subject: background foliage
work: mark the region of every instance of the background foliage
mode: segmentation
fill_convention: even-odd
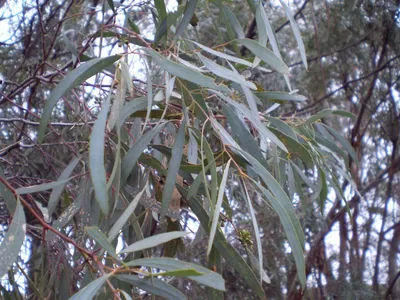
[[[85,298],[99,297],[135,299],[153,295],[171,299],[201,298],[342,299],[400,298],[399,267],[399,128],[399,1],[290,1],[289,5],[283,1],[177,1],[155,1],[109,1],[86,4],[73,1],[1,2],[1,24],[8,32],[1,35],[0,154],[1,169],[0,196],[1,235],[0,256],[1,296],[6,299]]]

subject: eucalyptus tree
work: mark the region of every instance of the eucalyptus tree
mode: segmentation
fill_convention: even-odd
[[[215,298],[235,298],[235,287],[221,275],[232,269],[242,278],[251,297],[264,298],[269,296],[263,283],[277,286],[281,295],[286,293],[280,284],[280,265],[266,272],[263,253],[269,240],[274,241],[274,232],[262,230],[261,225],[274,219],[280,248],[287,258],[287,292],[302,293],[306,287],[309,264],[305,259],[306,238],[300,221],[313,207],[323,214],[331,190],[351,215],[351,207],[341,185],[342,177],[356,188],[348,168],[353,164],[358,167],[358,158],[350,144],[330,126],[319,120],[332,119],[342,122],[355,121],[356,116],[348,111],[328,108],[306,117],[291,115],[281,117],[275,112],[287,103],[299,108],[306,98],[292,89],[290,71],[282,53],[271,19],[263,4],[250,1],[243,7],[254,19],[257,35],[248,35],[232,10],[237,8],[221,1],[186,1],[173,8],[158,0],[151,2],[107,1],[88,8],[74,2],[40,1],[22,4],[22,18],[18,19],[10,7],[3,15],[11,20],[10,35],[3,44],[5,86],[1,92],[2,150],[0,181],[4,237],[0,245],[0,261],[1,292],[5,298],[79,298],[110,297],[131,299],[151,295],[172,299],[184,299],[188,296]],[[290,25],[292,37],[296,44],[289,50],[298,52],[306,70],[308,63],[299,27],[289,6],[280,0],[280,9]],[[252,72],[269,74],[284,84],[281,91],[253,81]],[[218,33],[218,42],[205,44],[200,34],[203,27],[213,26]],[[197,245],[202,246],[201,258],[186,254]],[[237,204],[244,208],[239,214],[232,214]],[[262,205],[264,217],[256,208]]]

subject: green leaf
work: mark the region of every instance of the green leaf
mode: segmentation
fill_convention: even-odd
[[[157,10],[159,20],[163,20],[167,15],[166,7],[164,1],[165,0],[154,0],[154,3],[155,7]]]
[[[255,95],[261,99],[266,98],[269,100],[275,101],[279,103],[282,103],[282,101],[295,101],[302,102],[308,99],[304,96],[296,94],[292,94],[285,92],[273,91],[269,91],[267,92],[255,92]]]
[[[123,106],[120,116],[120,121],[119,126],[122,126],[127,118],[138,111],[145,109],[147,104],[147,97],[140,97],[134,99]]]
[[[132,285],[156,296],[159,296],[166,299],[176,300],[187,299],[185,295],[178,290],[172,286],[161,280],[156,278],[141,278],[136,275],[118,275],[114,276],[119,280],[129,283]]]
[[[122,214],[114,224],[110,230],[108,234],[108,241],[113,241],[133,213],[143,194],[146,188],[145,186],[135,197],[124,211]]]
[[[199,276],[204,275],[204,273],[199,272],[195,269],[191,268],[192,269],[183,269],[171,271],[163,272],[150,275],[153,276],[171,276],[180,277]]]
[[[347,117],[353,120],[353,121],[356,120],[356,116],[352,113],[347,111],[339,110],[325,109],[321,111],[307,119],[306,122],[303,123],[303,125],[308,125],[314,123],[319,120],[331,114],[339,115],[345,117]]]
[[[52,189],[61,185],[63,185],[64,186],[67,182],[71,180],[71,178],[66,179],[60,180],[57,181],[43,184],[30,186],[28,187],[21,187],[16,189],[16,192],[20,195],[26,194],[39,192],[47,190]]]
[[[259,132],[265,139],[269,139],[285,152],[289,152],[288,151],[285,145],[279,140],[277,136],[270,131],[261,121],[258,115],[256,115],[251,111],[244,105],[235,101],[234,101],[228,97],[225,96],[221,93],[217,92],[218,96],[219,96],[224,100],[234,107],[245,117],[254,125]]]
[[[107,238],[100,230],[97,226],[94,226],[90,227],[85,227],[85,232],[91,237],[110,255],[117,260],[120,260],[114,248],[111,244]]]
[[[225,15],[227,18],[230,24],[235,31],[238,39],[243,39],[245,38],[245,34],[242,27],[241,26],[234,14],[223,4],[222,5],[222,10]]]
[[[106,125],[107,115],[110,105],[110,100],[111,92],[109,96],[105,102],[99,115],[93,126],[90,140],[89,159],[89,164],[90,172],[92,180],[97,201],[103,214],[107,216],[109,212],[109,208],[107,188],[106,174],[104,156],[104,151],[105,131]]]
[[[165,215],[168,210],[170,202],[175,186],[177,175],[179,170],[183,152],[183,146],[185,139],[185,122],[182,122],[177,134],[172,150],[173,154],[170,161],[169,165],[168,172],[165,182],[162,198],[161,208],[160,215],[161,221],[165,216]]]
[[[211,226],[210,230],[209,239],[207,250],[207,256],[210,254],[218,224],[219,220],[220,212],[223,200],[225,193],[225,188],[229,171],[231,160],[231,158],[227,163],[225,168],[219,189],[217,200],[215,207]]]
[[[280,131],[294,140],[297,141],[297,136],[292,127],[285,123],[285,122],[278,118],[273,117],[265,116],[265,119],[269,121],[274,127]]]
[[[289,208],[288,201],[282,201],[276,198],[266,189],[262,185],[255,181],[253,181],[266,197],[270,204],[278,215],[282,224],[289,242],[295,261],[297,269],[297,274],[304,290],[306,282],[306,276],[304,256],[304,237],[303,233],[299,234],[300,231],[302,231],[301,226],[297,218],[294,213],[293,206]]]
[[[144,239],[136,242],[130,245],[123,249],[120,253],[125,253],[134,252],[145,249],[152,248],[159,245],[163,244],[171,240],[184,237],[188,234],[188,232],[176,231],[172,231],[174,232],[170,232],[158,234]]]
[[[19,253],[24,241],[26,232],[26,223],[24,211],[21,203],[18,199],[12,221],[0,245],[0,278],[2,278],[8,271],[11,267],[13,263],[17,260]]]
[[[43,140],[46,128],[51,116],[52,110],[56,105],[59,99],[73,88],[77,86],[92,76],[100,72],[105,68],[121,58],[120,54],[104,58],[96,58],[84,63],[77,68],[70,72],[61,80],[57,86],[51,93],[48,99],[45,103],[45,106],[42,114],[38,131],[38,141],[40,144]]]
[[[289,74],[289,69],[285,63],[270,50],[253,40],[247,39],[238,39],[237,41],[243,45],[247,48],[255,55],[279,72],[283,74]]]
[[[191,20],[194,14],[197,4],[198,0],[188,0],[186,5],[183,17],[181,21],[177,27],[175,34],[174,39],[175,40],[182,35],[184,31],[187,27]]]
[[[140,30],[136,24],[131,20],[127,14],[126,13],[125,17],[129,26],[132,30],[133,31],[138,34],[140,34]]]
[[[318,125],[320,124],[315,124],[318,126],[316,127],[323,126],[324,126],[343,147],[349,154],[350,156],[356,164],[358,167],[359,165],[359,161],[357,155],[357,154],[352,146],[348,140],[344,138],[341,134],[331,127],[324,124]]]
[[[261,240],[260,231],[258,225],[258,224],[253,206],[251,202],[251,199],[249,195],[246,187],[245,182],[241,181],[241,185],[243,189],[242,193],[246,201],[246,202],[254,229],[254,233],[256,240],[257,247],[258,253],[258,270],[260,274],[260,282],[265,277],[263,273],[263,256]]]
[[[287,148],[289,151],[290,155],[290,159],[299,157],[307,166],[308,168],[312,168],[313,164],[313,159],[311,155],[305,147],[297,141],[298,140],[293,139],[280,131],[275,129],[276,128],[269,128],[282,142]]]
[[[265,299],[266,297],[263,290],[260,286],[257,278],[254,273],[246,263],[243,259],[241,255],[234,249],[232,245],[227,242],[224,236],[221,231],[217,230],[214,241],[214,245],[225,259],[240,275],[249,285],[256,295],[262,299]],[[195,197],[191,197],[193,198],[188,199],[190,207],[196,216],[199,220],[203,228],[208,231],[210,224],[209,217],[199,201]]]
[[[211,60],[205,57],[200,54],[197,54],[201,61],[202,61],[206,68],[210,70],[211,72],[220,77],[234,82],[249,88],[256,90],[257,88],[255,84],[251,82],[246,80],[243,76],[236,72],[234,72],[221,66],[217,64]]]
[[[308,68],[307,63],[307,59],[305,51],[305,47],[302,39],[299,27],[293,16],[292,12],[288,6],[285,2],[285,1],[280,0],[280,4],[281,3],[290,22],[296,41],[299,47],[300,52],[303,63],[304,64],[306,69]]]
[[[264,166],[263,166],[252,156],[248,153],[240,149],[237,149],[240,154],[246,159],[248,160],[254,169],[263,181],[268,187],[271,190],[272,194],[260,184],[258,182],[251,179],[254,182],[267,198],[273,208],[277,213],[281,221],[293,252],[297,268],[300,281],[303,287],[305,287],[306,278],[305,273],[305,265],[303,253],[303,249],[305,242],[305,238],[299,221],[295,213],[294,209],[290,200],[280,185]]]
[[[253,67],[253,63],[250,62],[246,60],[233,56],[214,50],[201,44],[194,41],[189,41],[192,43],[196,45],[203,50],[214,55],[233,62],[251,67]]]
[[[155,257],[151,258],[147,258],[135,260],[129,262],[125,264],[128,266],[142,266],[156,268],[170,272],[185,269],[192,269],[199,273],[204,274],[199,276],[198,275],[194,276],[191,275],[187,277],[197,282],[206,286],[211,287],[218,290],[225,291],[225,284],[224,280],[221,275],[206,268],[195,264],[178,260],[172,258],[160,257]]]
[[[65,185],[65,183],[54,188],[51,194],[49,199],[47,209],[48,207],[49,214],[50,216],[54,213],[58,203],[58,201],[64,189]],[[79,162],[81,157],[77,157],[71,160],[71,161],[59,176],[58,181],[60,181],[68,179],[76,166]]]
[[[98,291],[109,278],[112,274],[107,274],[102,276],[91,282],[77,293],[72,296],[69,300],[93,299]]]
[[[156,126],[139,138],[132,148],[127,152],[122,161],[121,176],[121,186],[125,183],[129,175],[133,169],[138,159],[143,153],[143,152],[148,146],[151,141],[158,132],[163,128],[166,123],[161,123]]]
[[[163,37],[168,31],[171,26],[176,24],[177,19],[181,16],[184,10],[184,6],[179,6],[177,10],[177,11],[168,14],[162,21],[158,27],[156,32],[155,34],[154,43],[157,44]]]
[[[163,70],[168,72],[178,77],[183,79],[208,88],[226,91],[228,91],[226,87],[222,86],[217,86],[212,78],[204,75],[184,66],[184,65],[176,63],[170,60],[165,58],[159,54],[155,51],[151,49],[144,49]]]
[[[1,180],[0,182],[0,194],[4,201],[9,212],[15,211],[16,207],[16,200],[14,195],[5,185]],[[0,177],[4,179],[5,179],[5,176],[1,167],[0,168]]]
[[[222,107],[224,114],[226,117],[228,122],[232,129],[232,133],[236,135],[240,142],[241,147],[246,151],[253,154],[254,157],[262,164],[267,164],[257,143],[254,138],[249,131],[244,125],[230,105],[223,103]]]

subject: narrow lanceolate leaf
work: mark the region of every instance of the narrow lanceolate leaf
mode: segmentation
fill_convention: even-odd
[[[318,121],[323,118],[328,116],[332,114],[338,115],[351,118],[354,121],[356,118],[356,116],[350,112],[341,110],[323,109],[325,110],[320,111],[316,114],[307,119],[303,124],[304,125],[308,125]]]
[[[108,195],[107,190],[106,172],[105,168],[104,155],[104,147],[105,131],[107,116],[110,104],[110,96],[106,101],[98,117],[93,126],[92,132],[90,140],[89,158],[89,162],[90,172],[94,188],[96,199],[99,205],[101,210],[104,215],[108,215],[109,211]]]
[[[50,119],[53,108],[55,107],[59,99],[73,88],[77,86],[92,76],[100,72],[108,66],[109,66],[122,57],[119,55],[115,55],[110,57],[102,58],[96,58],[84,63],[74,70],[70,72],[62,79],[54,90],[53,90],[45,104],[38,131],[38,142],[41,143],[44,137],[46,127]]]
[[[239,39],[238,42],[245,46],[247,48],[255,55],[279,72],[283,74],[289,74],[289,69],[287,65],[278,57],[270,50],[253,40],[247,39]]]
[[[192,43],[193,43],[203,50],[209,53],[222,58],[233,62],[251,67],[253,66],[253,63],[243,59],[230,55],[214,50],[201,44],[194,41],[189,41]]]
[[[51,216],[57,207],[58,201],[64,189],[65,185],[66,184],[61,184],[53,189],[49,199],[48,206],[49,215]],[[69,178],[72,172],[80,160],[80,157],[76,157],[70,162],[61,174],[58,179],[58,181],[65,180]]]
[[[234,14],[223,4],[222,5],[222,10],[223,12],[226,16],[230,24],[235,31],[238,39],[243,39],[245,38],[245,34],[242,27],[241,26]]]
[[[128,103],[125,104],[122,109],[120,116],[119,126],[122,126],[127,118],[131,115],[140,110],[142,110],[146,108],[147,102],[147,98],[145,97],[140,97],[134,99]]]
[[[262,99],[266,98],[266,99],[274,101],[297,101],[302,102],[308,99],[307,98],[307,97],[300,95],[296,94],[292,94],[284,92],[274,91],[270,91],[268,92],[255,92],[255,95]]]
[[[187,235],[189,233],[187,232],[177,231],[173,231],[171,232],[163,233],[149,237],[134,243],[122,250],[121,253],[126,253],[133,252],[154,247],[165,243],[174,239],[181,238]]]
[[[151,141],[159,131],[163,128],[166,123],[161,123],[143,135],[139,139],[127,153],[124,157],[122,161],[121,168],[121,186],[125,183],[129,175],[133,169],[138,159],[143,153],[143,152],[148,146]]]
[[[299,278],[301,284],[304,289],[306,282],[306,277],[303,242],[304,235],[300,236],[297,232],[301,231],[301,227],[298,221],[297,217],[293,217],[294,210],[289,208],[285,205],[286,201],[280,201],[280,199],[275,198],[272,194],[259,183],[254,181],[254,182],[267,199],[279,217],[290,245],[295,261],[297,270],[297,274]]]
[[[175,34],[174,39],[175,40],[182,35],[184,31],[187,27],[191,20],[194,14],[197,4],[198,0],[188,0],[186,6],[185,11],[182,19],[176,30]]]
[[[214,239],[217,228],[219,221],[220,212],[223,200],[225,193],[225,188],[230,166],[231,160],[231,158],[227,163],[225,168],[219,189],[216,206],[215,207],[211,226],[210,231],[209,240],[207,250],[207,256],[210,254]]]
[[[198,275],[194,276],[190,275],[184,275],[189,278],[199,283],[204,285],[218,290],[225,291],[225,282],[221,275],[206,268],[195,264],[178,260],[173,258],[159,257],[155,257],[149,258],[140,259],[128,262],[126,265],[131,267],[136,266],[141,266],[155,268],[171,272],[180,270],[185,269],[192,269],[203,275]]]
[[[236,72],[236,73],[217,64],[211,60],[205,57],[200,54],[198,54],[198,56],[205,66],[207,68],[213,73],[218,76],[225,79],[232,81],[249,88],[256,90],[257,88],[255,84],[251,82],[246,80],[243,76]]]
[[[35,185],[27,187],[23,187],[16,189],[16,192],[20,195],[26,194],[39,192],[55,188],[56,187],[58,187],[62,185],[64,186],[71,178],[66,179],[60,180],[54,182],[37,185]]]
[[[172,156],[169,164],[168,173],[165,182],[162,198],[161,209],[160,214],[160,218],[163,219],[168,210],[170,202],[175,186],[176,180],[180,166],[181,161],[183,152],[183,146],[185,138],[185,122],[182,122],[177,134],[172,150],[173,155]]]
[[[114,224],[110,230],[108,234],[108,240],[111,242],[115,238],[126,223],[134,211],[142,196],[144,191],[145,191],[146,187],[144,187],[135,197],[124,211],[123,213]]]
[[[199,272],[196,270],[192,268],[193,269],[183,269],[171,271],[163,272],[150,275],[153,276],[171,276],[180,277],[199,276],[204,275],[204,273]]]
[[[144,49],[163,70],[185,80],[187,80],[201,86],[214,89],[227,91],[227,88],[222,86],[217,86],[212,78],[211,78],[193,70],[182,65],[171,61],[157,53],[157,52],[151,49]]]
[[[252,270],[240,255],[231,244],[229,244],[221,231],[216,231],[216,237],[215,235],[214,245],[224,259],[230,263],[230,267],[231,265],[249,285],[257,296],[261,299],[265,299],[266,298],[265,294],[258,281],[257,278]],[[198,218],[203,228],[207,231],[210,227],[210,221],[209,217],[207,213],[202,206],[202,205],[195,197],[191,197],[193,198],[188,199],[190,207],[194,213]]]
[[[135,287],[139,288],[155,296],[159,296],[164,299],[175,300],[187,300],[186,296],[179,291],[179,290],[160,279],[154,278],[142,278],[136,275],[118,275],[114,277],[118,278],[117,279],[128,283]]]
[[[17,201],[16,209],[14,213],[13,218],[7,232],[4,237],[0,245],[0,279],[4,276],[12,265],[17,259],[25,238],[26,228],[26,223],[24,211],[21,202]]]
[[[119,260],[119,258],[114,248],[111,244],[107,238],[100,230],[97,226],[92,226],[94,227],[85,227],[85,232],[91,237],[110,255],[117,260]]]
[[[248,256],[248,259],[251,265],[255,271],[260,272],[261,280],[260,282],[264,281],[269,284],[271,281],[269,277],[266,273],[262,266],[255,256],[254,255],[251,250],[246,247],[246,252]],[[260,268],[262,269],[259,269]]]
[[[107,129],[110,131],[114,128],[115,124],[119,121],[121,111],[125,101],[126,95],[127,85],[125,76],[121,76],[121,68],[118,68],[116,72],[116,78],[118,82],[117,90],[115,95],[113,98],[113,102],[108,120],[107,125]],[[130,78],[129,81],[131,80]]]
[[[4,201],[9,212],[15,211],[16,207],[16,200],[14,195],[5,185],[1,180],[0,182],[0,194]],[[0,168],[0,177],[4,179],[5,179],[5,176],[3,171],[1,167]]]
[[[321,125],[317,124],[317,127],[322,126],[326,128],[329,132],[343,147],[349,154],[356,164],[359,165],[359,161],[357,155],[357,154],[352,146],[347,139],[344,138],[341,134],[331,127],[324,124]]]
[[[146,116],[144,124],[142,134],[146,127],[146,125],[149,121],[150,113],[152,109],[153,97],[153,88],[152,84],[151,75],[146,64],[147,76],[147,109]]]
[[[158,27],[154,38],[154,44],[157,44],[163,36],[167,34],[168,31],[171,26],[176,24],[177,19],[181,16],[184,10],[184,6],[179,6],[177,10],[177,11],[168,14],[162,21]]]
[[[91,282],[77,293],[72,296],[69,300],[93,299],[94,298],[96,294],[107,280],[108,280],[111,275],[107,274],[102,276]]]
[[[298,24],[297,24],[291,11],[287,4],[282,0],[280,0],[280,4],[281,3],[290,22],[296,41],[299,47],[300,52],[303,63],[305,65],[306,69],[308,68],[307,63],[307,59],[305,51],[305,47],[303,42]]]
[[[254,209],[249,195],[248,192],[245,182],[242,181],[242,186],[245,193],[244,194],[247,206],[249,211],[253,226],[256,240],[258,255],[258,264],[259,262],[258,268],[260,275],[260,283],[263,279],[263,257],[261,239],[260,232]]]

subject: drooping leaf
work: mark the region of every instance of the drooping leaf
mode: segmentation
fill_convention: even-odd
[[[240,254],[235,250],[231,244],[227,242],[223,234],[217,229],[214,241],[214,245],[218,250],[222,257],[224,257],[227,262],[228,260],[230,264],[240,275],[249,285],[256,294],[256,295],[262,299],[266,298],[263,290],[260,286],[256,276],[249,266],[245,262]],[[203,228],[208,232],[210,225],[210,221],[209,217],[207,213],[199,202],[196,198],[197,197],[193,197],[188,199],[190,207],[199,220]]]
[[[266,92],[255,92],[255,95],[259,97],[260,99],[267,98],[268,100],[277,101],[280,103],[283,101],[297,101],[301,102],[306,100],[308,99],[304,96],[296,94],[292,94],[284,92],[274,91],[268,91]]]
[[[9,212],[15,211],[16,207],[16,203],[17,203],[14,195],[5,185],[1,180],[0,183],[0,194],[4,201]],[[5,179],[5,176],[1,167],[0,168],[0,177],[4,179]]]
[[[289,69],[285,63],[270,50],[253,40],[247,39],[239,39],[238,42],[245,46],[247,48],[255,55],[279,72],[283,74],[289,74]]]
[[[258,270],[260,274],[260,283],[264,276],[265,277],[263,273],[263,256],[261,240],[260,232],[258,224],[253,206],[246,186],[244,182],[242,181],[241,180],[241,185],[243,189],[242,192],[244,192],[243,195],[246,201],[246,202],[249,212],[253,226],[256,240],[258,255]]]
[[[299,27],[291,11],[291,10],[285,2],[286,1],[280,0],[280,4],[281,3],[290,22],[296,41],[299,47],[299,49],[303,63],[306,69],[308,68],[307,63],[307,59],[305,51],[305,47],[302,39]]]
[[[58,203],[58,201],[64,189],[65,184],[63,184],[54,188],[50,196],[47,207],[49,212],[49,215],[52,215],[56,208]],[[72,172],[80,160],[80,157],[76,157],[71,161],[63,171],[60,176],[59,175],[58,181],[65,180],[69,178]]]
[[[119,258],[114,248],[111,244],[107,238],[100,230],[97,226],[93,226],[91,227],[85,227],[85,232],[91,237],[110,255],[117,260],[119,260]]]
[[[178,77],[189,81],[204,87],[220,90],[227,91],[227,88],[223,86],[217,86],[212,78],[209,77],[195,71],[182,65],[169,60],[165,58],[152,49],[144,49],[162,69]]]
[[[141,289],[147,292],[156,296],[159,296],[166,299],[175,300],[187,300],[186,296],[179,291],[179,290],[163,281],[157,278],[141,278],[136,275],[117,275],[116,278],[125,282],[129,283],[133,286]]]
[[[221,182],[219,189],[217,201],[215,206],[214,211],[212,222],[210,230],[209,239],[207,250],[207,256],[210,254],[218,224],[220,219],[220,212],[223,200],[225,193],[225,188],[229,171],[231,160],[229,160],[226,165]]]
[[[180,166],[181,161],[183,152],[183,146],[185,139],[185,124],[183,121],[177,133],[174,144],[172,149],[173,153],[169,164],[168,173],[165,182],[162,198],[160,217],[162,221],[163,217],[164,218],[169,206],[171,199],[175,186],[176,180]]]
[[[189,275],[184,275],[197,282],[206,286],[211,287],[218,290],[225,291],[225,284],[224,280],[221,275],[206,268],[192,263],[186,262],[171,258],[161,257],[154,257],[152,258],[147,258],[135,260],[129,262],[125,264],[128,266],[142,266],[156,268],[170,272],[185,269],[192,269],[199,273],[204,274],[195,276]]]
[[[138,159],[142,154],[156,134],[163,128],[166,123],[161,123],[156,126],[139,138],[139,139],[128,152],[127,152],[122,161],[121,176],[121,185],[126,182],[129,175],[133,169]]]
[[[105,131],[107,118],[107,114],[109,110],[110,104],[110,95],[105,102],[99,115],[93,126],[90,140],[89,159],[89,163],[90,173],[92,180],[94,188],[96,199],[99,205],[102,212],[105,216],[109,214],[109,208],[107,186],[105,165],[104,156]]]
[[[237,83],[239,84],[250,88],[256,90],[257,88],[255,84],[249,81],[248,81],[241,75],[223,67],[217,64],[211,60],[205,57],[200,54],[197,54],[200,59],[203,63],[211,72],[220,77]]]
[[[144,187],[135,197],[130,203],[119,218],[118,219],[113,225],[110,230],[108,234],[108,239],[111,243],[126,223],[134,211],[142,196],[144,192],[146,187]]]
[[[8,271],[12,265],[17,259],[19,253],[24,241],[26,232],[26,223],[24,211],[21,202],[17,199],[16,208],[11,223],[0,245],[0,278],[2,278]]]
[[[170,271],[158,273],[153,275],[154,276],[171,276],[180,277],[199,276],[204,275],[204,273],[198,272],[196,269],[192,268],[190,269],[183,269]]]
[[[154,247],[165,243],[171,240],[184,237],[188,234],[188,232],[176,231],[174,232],[170,232],[158,234],[144,239],[134,243],[128,246],[121,251],[121,253],[126,253],[133,252]]]
[[[26,194],[39,192],[51,189],[58,187],[62,185],[63,186],[69,181],[72,179],[70,178],[66,179],[60,180],[57,181],[43,184],[30,186],[28,187],[21,187],[16,189],[16,192],[20,195]]]
[[[185,8],[184,6],[178,6],[178,7],[177,11],[169,13],[162,21],[159,25],[155,34],[154,43],[158,43],[165,34],[167,34],[168,30],[171,26],[176,24],[177,19],[181,16]]]
[[[243,29],[235,16],[223,3],[222,6],[222,10],[224,14],[225,14],[230,24],[235,31],[238,39],[244,39],[245,37],[245,35]]]
[[[182,20],[181,21],[177,27],[175,34],[174,39],[175,40],[182,35],[184,31],[187,27],[191,20],[194,14],[197,4],[198,0],[188,0],[186,5]]]
[[[96,58],[84,63],[74,70],[68,73],[59,83],[55,89],[54,89],[45,103],[45,106],[40,121],[40,125],[38,131],[38,142],[41,143],[44,137],[45,131],[48,123],[50,119],[53,108],[55,107],[59,99],[73,88],[77,86],[92,76],[100,72],[108,66],[112,65],[116,61],[121,58],[120,54],[104,58]]]
[[[106,274],[94,280],[78,292],[72,296],[69,300],[93,299],[97,293],[106,281],[110,278],[111,274]]]

